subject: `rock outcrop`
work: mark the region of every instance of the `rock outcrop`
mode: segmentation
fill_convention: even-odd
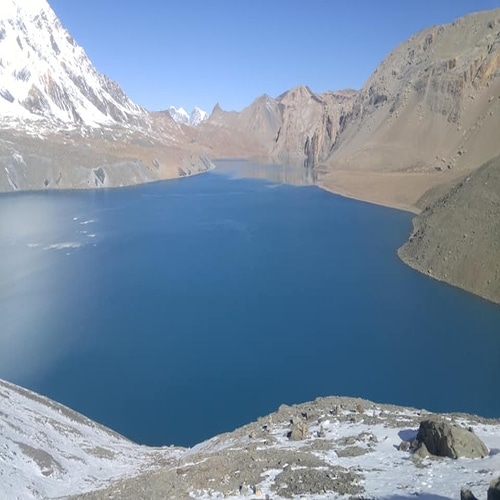
[[[300,162],[306,167],[315,167],[326,159],[337,139],[341,126],[342,119],[350,110],[357,92],[350,90],[315,94],[307,87],[301,86],[284,93],[277,99],[282,108],[282,120],[276,139],[271,151],[271,155],[285,162]]]
[[[478,500],[476,496],[468,489],[464,487],[462,487],[460,493],[460,500]]]
[[[500,477],[492,481],[488,489],[487,496],[487,500],[500,500]]]
[[[442,421],[431,419],[421,421],[416,439],[417,443],[416,452],[418,452],[419,447],[424,446],[426,451],[433,455],[443,457],[448,457],[454,459],[465,457],[466,458],[483,458],[488,456],[489,450],[481,440],[470,430]]]

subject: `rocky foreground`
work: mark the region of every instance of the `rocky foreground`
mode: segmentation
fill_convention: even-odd
[[[282,405],[276,412],[232,432],[217,436],[190,449],[174,447],[152,448],[137,445],[75,412],[46,398],[4,381],[0,381],[0,497],[5,498],[83,498],[88,499],[131,498],[333,498],[341,496],[360,498],[459,498],[461,488],[483,499],[491,482],[500,476],[500,421],[462,414],[435,415],[426,411],[374,403],[360,399],[329,397],[294,406]]]

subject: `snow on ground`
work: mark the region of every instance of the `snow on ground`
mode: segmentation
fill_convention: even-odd
[[[413,440],[417,436],[419,416],[417,410],[403,409],[391,411],[390,416],[384,423],[384,411],[379,407],[375,407],[365,416],[383,420],[375,424],[366,423],[370,418],[362,418],[351,423],[345,418],[320,418],[321,422],[308,426],[306,439],[301,441],[290,441],[287,436],[290,426],[288,421],[268,425],[271,433],[257,449],[262,451],[269,447],[267,443],[272,436],[274,450],[310,452],[315,441],[330,442],[330,446],[320,446],[312,453],[333,467],[341,467],[362,475],[359,485],[364,489],[361,496],[365,498],[416,498],[434,500],[438,498],[460,498],[460,487],[465,487],[473,491],[478,498],[484,497],[491,481],[500,476],[500,424],[482,423],[474,417],[443,416],[444,419],[456,424],[474,428],[474,433],[490,448],[489,456],[483,459],[454,459],[438,457],[420,459],[413,456],[411,452],[400,451],[398,447],[401,442]],[[218,494],[213,489],[192,491],[192,497],[205,499],[214,498],[238,499],[243,498],[279,498],[273,485],[280,474],[291,465],[284,462],[282,469],[267,469],[261,475],[262,481],[254,485],[244,485],[244,490],[233,495]],[[246,436],[237,440],[230,434],[225,438],[215,438],[193,448],[189,453],[198,452],[209,454],[217,454],[224,450],[249,449],[253,440]],[[297,498],[317,499],[324,498],[336,498],[340,496],[330,491],[323,494],[299,494]],[[344,411],[344,417],[352,416],[353,411]],[[291,468],[297,471],[302,468],[292,464]],[[424,412],[423,416],[427,418],[431,415]],[[349,456],[349,451],[354,451],[353,456]]]
[[[333,449],[323,455],[330,464],[350,468],[363,469],[366,478],[362,484],[370,497],[379,498],[392,496],[396,493],[401,496],[434,497],[438,495],[451,498],[458,498],[461,486],[465,486],[476,492],[478,496],[485,493],[492,479],[500,474],[500,426],[472,424],[476,434],[490,448],[490,456],[485,459],[469,459],[431,458],[425,459],[417,466],[408,452],[401,452],[397,448],[404,436],[405,440],[416,438],[418,427],[391,427],[384,425],[368,425],[361,423],[347,425],[334,421],[321,423],[327,439],[337,440],[341,438],[356,437],[355,445],[371,450],[363,456],[339,458]],[[395,416],[404,424],[405,412]]]
[[[61,405],[56,404],[32,392],[0,380],[0,498],[45,498],[66,496],[104,487],[113,480],[136,475],[143,471],[156,469],[163,463],[177,456],[178,452],[175,448],[150,448],[136,444]]]

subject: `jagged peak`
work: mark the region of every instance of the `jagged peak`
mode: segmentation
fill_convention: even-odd
[[[210,116],[224,112],[224,111],[220,104],[217,102],[213,108],[211,114],[210,112]]]
[[[277,97],[277,101],[281,103],[286,103],[292,100],[307,100],[318,96],[306,85],[300,85],[288,90],[283,93]]]

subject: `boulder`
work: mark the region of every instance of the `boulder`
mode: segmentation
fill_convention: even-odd
[[[485,444],[471,431],[461,427],[449,424],[443,421],[430,419],[422,421],[416,438],[418,445],[416,451],[424,444],[430,454],[455,459],[463,457],[468,458],[482,458],[488,455],[489,451]]]
[[[487,500],[500,500],[500,477],[496,478],[498,479],[493,480],[490,484],[487,494]]]

